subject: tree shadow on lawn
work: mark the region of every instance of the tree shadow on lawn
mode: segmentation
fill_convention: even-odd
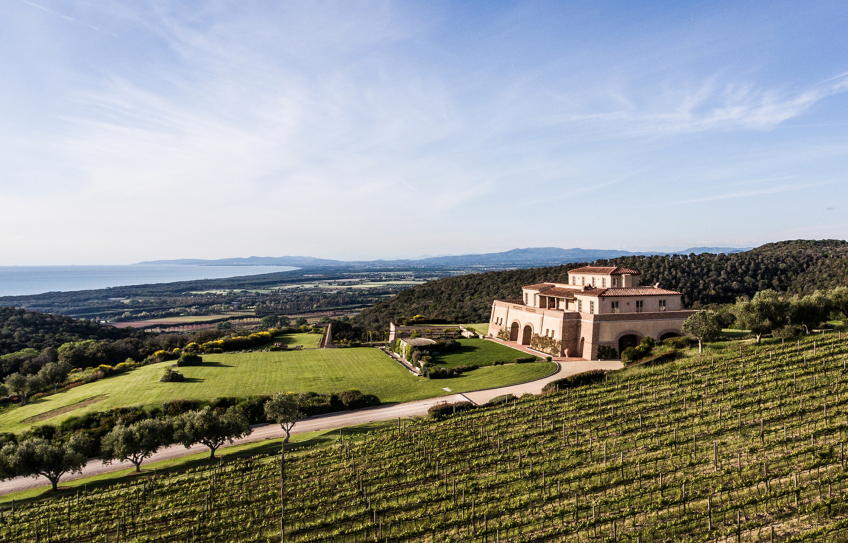
[[[219,361],[205,361],[200,365],[191,367],[209,367],[224,368],[228,368],[235,367],[234,365],[226,364]]]

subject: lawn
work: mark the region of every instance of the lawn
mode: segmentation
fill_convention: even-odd
[[[463,324],[464,327],[477,333],[482,336],[488,335],[489,323],[474,323],[472,324]]]
[[[181,368],[188,381],[180,383],[159,383],[158,379],[172,362],[154,364],[40,399],[24,406],[7,409],[0,413],[0,429],[16,432],[35,424],[56,424],[67,418],[88,412],[135,405],[154,406],[166,401],[180,398],[206,400],[221,396],[242,396],[272,394],[278,391],[332,393],[356,388],[367,394],[375,394],[384,402],[401,402],[450,394],[443,387],[459,392],[504,386],[534,380],[551,374],[557,366],[547,362],[482,368],[451,379],[430,380],[414,376],[376,348],[353,348],[271,352],[228,353],[204,356],[204,366]],[[512,358],[521,353],[509,349]],[[49,411],[55,416],[38,417]]]
[[[459,339],[460,348],[434,357],[433,362],[441,366],[451,368],[459,366],[476,366],[480,367],[491,366],[497,361],[512,363],[518,357],[526,357],[531,355],[492,341],[483,339]]]
[[[319,347],[322,334],[314,333],[296,333],[294,334],[288,334],[276,337],[273,340],[274,344],[278,342],[290,346],[302,345],[306,349],[311,349]]]

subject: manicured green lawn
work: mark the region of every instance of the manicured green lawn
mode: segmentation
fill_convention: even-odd
[[[33,424],[56,424],[66,418],[88,412],[135,405],[154,406],[168,400],[181,399],[209,400],[221,396],[243,397],[261,394],[272,394],[278,391],[332,393],[356,388],[367,394],[375,394],[384,402],[401,402],[450,394],[443,387],[459,392],[510,385],[537,379],[553,373],[557,366],[548,362],[482,368],[451,379],[430,380],[414,376],[376,348],[308,350],[283,352],[253,352],[204,355],[204,366],[181,368],[188,381],[180,383],[158,383],[159,378],[172,361],[155,364],[39,399],[26,406],[11,408],[0,413],[0,428],[6,431],[18,432]],[[27,418],[73,405],[98,396],[104,396],[98,401],[37,421],[23,422]],[[513,359],[521,353],[508,348]]]
[[[302,345],[306,349],[318,348],[323,334],[311,333],[297,333],[295,334],[289,334],[277,337],[273,339],[274,344],[278,342],[290,346]]]
[[[476,323],[472,324],[463,324],[464,327],[474,331],[480,335],[485,337],[488,333],[489,323]]]
[[[492,341],[483,339],[458,339],[460,348],[434,357],[433,363],[450,368],[458,366],[476,366],[481,367],[493,365],[495,361],[500,361],[511,363],[517,358],[531,356],[525,353]]]

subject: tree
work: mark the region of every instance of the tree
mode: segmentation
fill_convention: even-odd
[[[58,390],[58,385],[65,381],[72,367],[66,362],[63,361],[59,362],[51,362],[42,367],[37,376],[46,384],[54,386],[54,392]]]
[[[797,325],[804,326],[806,333],[810,334],[810,329],[818,326],[827,319],[831,311],[831,305],[829,297],[820,291],[816,291],[811,295],[804,296],[798,295],[793,296],[789,301],[789,319],[792,325]]]
[[[284,316],[279,316],[278,319],[278,326],[283,327],[289,326],[290,324],[290,320],[288,317]]]
[[[295,319],[295,324],[298,326],[303,326],[307,324],[307,319],[304,317],[299,317]]]
[[[722,328],[719,318],[715,311],[707,310],[703,310],[697,312],[686,319],[682,326],[682,331],[698,340],[699,354],[702,350],[703,342],[714,340],[720,333]]]
[[[29,439],[18,444],[7,444],[0,452],[0,470],[4,471],[0,476],[7,478],[14,476],[35,476],[42,475],[50,481],[52,488],[56,490],[60,477],[66,473],[81,472],[82,468],[86,463],[91,444],[89,438],[84,434],[77,434],[60,446],[40,438]]]
[[[21,405],[26,405],[30,395],[42,389],[44,385],[40,378],[36,375],[23,375],[19,373],[14,373],[5,378],[4,385],[8,395],[19,395]]]
[[[116,461],[128,460],[134,465],[139,473],[141,463],[152,455],[161,447],[170,444],[173,433],[171,425],[167,422],[159,419],[145,419],[127,427],[120,423],[111,430],[102,440],[101,444],[102,458],[106,464]]]
[[[267,315],[261,318],[261,325],[265,328],[271,328],[277,325],[278,321],[278,317],[275,315]]]
[[[848,287],[844,286],[840,286],[830,291],[829,295],[831,304],[833,309],[840,312],[845,319],[848,319]]]
[[[737,317],[737,324],[755,334],[758,345],[763,335],[786,325],[788,321],[789,307],[789,302],[783,299],[780,294],[772,290],[764,290],[756,293],[750,301],[741,298],[737,300],[734,310]]]
[[[265,412],[268,419],[280,424],[286,435],[283,443],[289,442],[290,432],[296,423],[305,418],[305,414],[300,410],[301,402],[299,398],[293,394],[279,392],[273,396],[270,400],[265,403]]]
[[[207,446],[210,450],[210,458],[215,458],[215,451],[226,442],[232,442],[237,439],[249,435],[252,431],[248,420],[241,409],[234,406],[222,414],[210,407],[206,407],[199,411],[192,411],[182,414],[175,422],[175,440],[188,448],[197,443]]]

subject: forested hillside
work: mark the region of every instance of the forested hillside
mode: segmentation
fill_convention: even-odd
[[[119,339],[128,337],[134,334],[132,330],[117,328],[88,321],[79,320],[68,317],[0,306],[0,355],[16,352],[29,348],[40,350],[48,347],[57,348],[65,343],[94,339]]]
[[[848,284],[848,242],[837,240],[797,240],[768,244],[743,253],[725,254],[634,256],[595,261],[595,265],[616,265],[640,270],[643,284],[659,283],[664,287],[682,292],[684,306],[715,303],[731,303],[740,295],[751,296],[759,290],[770,289],[792,293],[805,292]],[[492,300],[520,298],[521,286],[545,281],[566,282],[568,270],[587,264],[580,263],[561,266],[475,274],[443,279],[409,289],[361,313],[355,320],[369,329],[385,329],[390,321],[421,314],[431,318],[440,318],[455,322],[484,322],[488,320]]]

